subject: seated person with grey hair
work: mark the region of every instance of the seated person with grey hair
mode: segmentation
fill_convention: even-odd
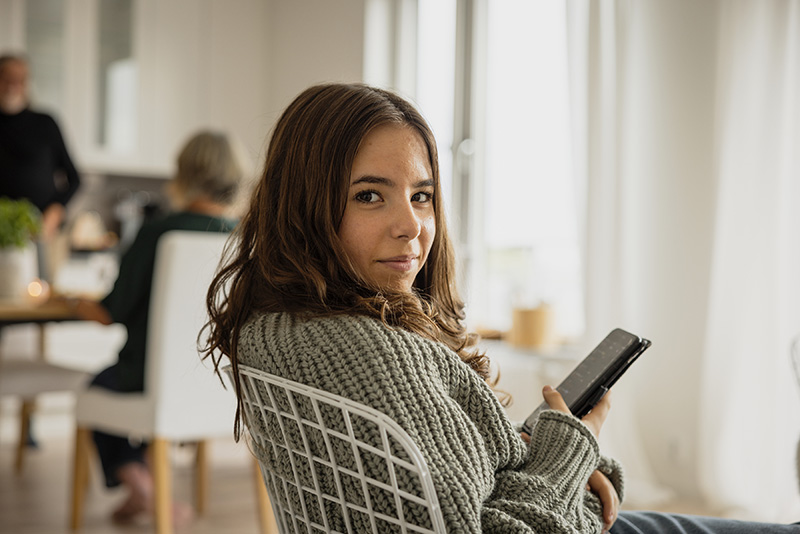
[[[157,242],[163,234],[172,230],[215,232],[231,232],[236,222],[229,217],[244,175],[243,169],[230,140],[224,134],[205,131],[193,136],[184,146],[178,158],[176,175],[168,186],[168,194],[174,211],[165,217],[145,223],[121,259],[118,277],[111,292],[101,302],[79,299],[72,301],[79,316],[105,324],[120,323],[127,328],[127,341],[121,350],[116,363],[99,373],[91,384],[121,392],[143,391],[148,313]],[[144,458],[147,443],[131,444],[126,436],[117,436],[95,431],[94,437],[108,488],[123,484],[128,490],[128,498],[113,512],[112,519],[119,524],[129,522],[144,514],[153,514],[153,480]],[[173,517],[176,527],[188,523],[193,514],[188,504],[175,504]]]

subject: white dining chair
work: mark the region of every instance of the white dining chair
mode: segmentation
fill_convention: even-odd
[[[207,318],[205,303],[206,293],[221,257],[227,234],[202,232],[172,231],[163,235],[158,242],[151,296],[146,354],[146,374],[144,391],[139,393],[118,393],[94,386],[78,393],[75,412],[76,424],[75,453],[71,509],[71,529],[80,529],[88,476],[92,429],[148,440],[154,480],[155,531],[159,534],[170,534],[174,528],[171,522],[172,497],[169,447],[171,443],[198,442],[195,481],[195,505],[198,515],[203,515],[206,509],[208,477],[206,466],[206,439],[226,436],[232,440],[236,400],[231,388],[225,389],[211,367],[200,360],[197,348],[198,335]]]
[[[19,357],[5,353],[0,360],[0,397],[12,396],[18,398],[20,403],[17,444],[15,449],[14,466],[14,474],[21,475],[23,471],[31,418],[36,404],[36,399],[41,395],[49,393],[74,392],[87,384],[90,376],[87,372],[58,365],[39,359]]]
[[[446,532],[443,516],[429,470],[421,451],[410,436],[388,416],[363,404],[246,366],[238,365],[244,417],[251,441],[251,448],[258,459],[280,533],[313,532],[337,533],[392,532],[429,534]],[[231,376],[231,366],[225,371]]]

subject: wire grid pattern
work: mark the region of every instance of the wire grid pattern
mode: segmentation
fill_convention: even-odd
[[[800,335],[796,336],[791,343],[790,351],[791,359],[797,381],[800,387]]]
[[[390,418],[368,406],[240,364],[239,373],[241,383],[244,415],[262,471],[281,533],[353,532],[444,533],[446,529],[431,477],[421,452],[408,434]]]
[[[800,385],[800,335],[799,335],[793,339],[791,344],[790,351],[791,360],[799,387]],[[800,484],[800,439],[796,445],[795,460],[795,468],[798,484]]]

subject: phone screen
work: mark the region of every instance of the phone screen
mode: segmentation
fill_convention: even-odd
[[[615,329],[571,372],[557,388],[572,411],[577,408],[576,403],[589,394],[596,383],[600,385],[619,360],[634,355],[640,343],[640,338],[621,329]]]
[[[650,346],[650,342],[621,329],[614,329],[601,342],[562,382],[556,389],[560,392],[570,410],[576,417],[581,418],[589,412],[637,357]],[[530,433],[541,411],[549,408],[544,401],[523,424],[523,431]]]

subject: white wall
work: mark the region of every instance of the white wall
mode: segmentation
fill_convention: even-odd
[[[268,25],[271,17],[269,4],[260,0],[236,0],[232,2],[197,2],[193,0],[176,0],[168,2],[141,2],[138,6],[141,29],[138,33],[137,51],[141,54],[141,77],[142,91],[140,108],[142,151],[152,158],[152,166],[170,170],[180,144],[197,128],[210,127],[233,132],[254,159],[260,152],[265,134],[270,124],[266,115],[269,78],[270,50]]]
[[[269,12],[270,23],[268,28],[270,56],[269,83],[269,108],[271,113],[279,114],[300,91],[313,84],[328,81],[342,81],[349,82],[362,80],[364,64],[364,32],[365,0],[338,0],[334,2],[323,0],[271,0]]]
[[[20,43],[24,41],[23,29],[15,22],[20,19],[23,8],[22,0],[0,0],[0,31],[0,50],[16,50],[20,48]]]

